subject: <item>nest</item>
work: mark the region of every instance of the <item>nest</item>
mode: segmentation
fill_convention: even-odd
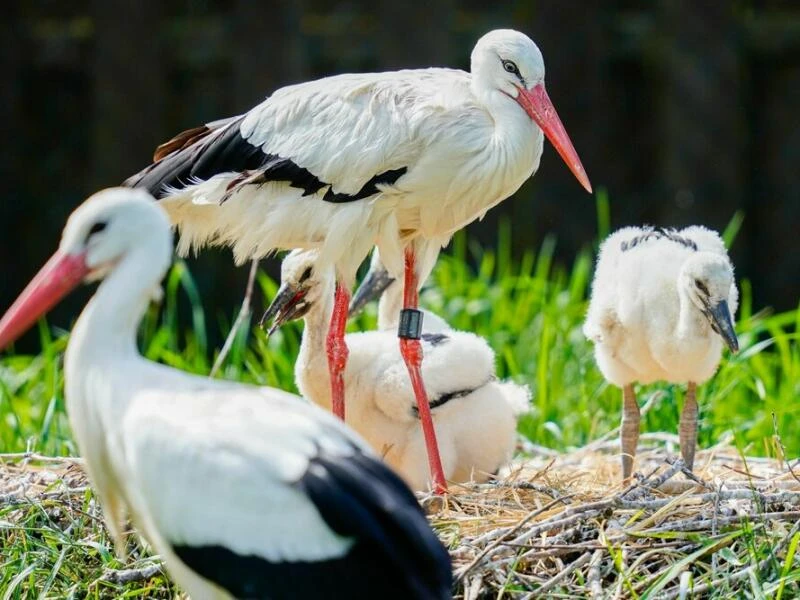
[[[728,443],[698,453],[694,473],[688,471],[681,461],[673,458],[678,438],[664,434],[643,434],[633,483],[621,485],[616,441],[601,441],[563,455],[529,444],[521,449],[526,454],[490,483],[453,485],[448,497],[422,497],[435,530],[450,549],[454,568],[456,598],[471,600],[482,598],[690,598],[738,596],[753,580],[771,582],[773,592],[791,566],[797,578],[798,557],[794,552],[800,538],[800,469],[781,460],[740,456]],[[88,483],[77,459],[45,457],[29,454],[0,455],[0,507],[38,503],[64,511],[85,511]],[[105,572],[102,578],[117,584],[153,577],[160,565],[148,563],[145,567]],[[784,597],[797,593],[797,583],[789,581]],[[99,510],[92,501],[87,509],[99,518]]]
[[[529,447],[531,458],[519,459],[497,480],[488,484],[455,486],[438,507],[434,496],[422,500],[432,508],[432,523],[451,550],[458,598],[641,598],[730,597],[752,578],[767,580],[785,564],[788,547],[800,529],[800,478],[800,468],[772,459],[742,457],[726,443],[698,453],[693,474],[671,451],[678,443],[676,435],[644,434],[637,458],[637,472],[631,484],[621,485],[617,442],[600,442],[563,455],[541,448]],[[799,563],[792,549],[789,562]]]

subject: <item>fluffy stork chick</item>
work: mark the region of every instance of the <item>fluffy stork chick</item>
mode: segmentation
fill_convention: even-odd
[[[97,193],[70,216],[59,249],[0,322],[0,350],[9,344],[82,280],[104,279],[80,317],[70,337],[65,360],[65,394],[70,421],[91,480],[118,549],[122,549],[125,514],[164,559],[168,572],[195,600],[235,598],[391,598],[450,599],[451,572],[448,554],[431,530],[412,492],[372,452],[363,440],[332,415],[286,392],[193,376],[144,359],[136,348],[136,328],[171,260],[172,248],[168,218],[148,193],[136,190],[112,189]]]
[[[648,227],[626,227],[613,234],[601,245],[584,332],[595,345],[596,363],[607,380],[623,389],[623,415],[621,429],[622,473],[626,480],[631,474],[638,440],[640,416],[633,386],[634,382],[649,383],[662,380],[672,383],[687,383],[688,387],[680,420],[680,442],[682,457],[690,470],[693,466],[697,434],[696,386],[711,378],[719,364],[724,343],[733,353],[739,349],[733,321],[739,299],[733,269],[722,240],[717,233],[701,226],[692,226],[679,231]]]
[[[432,414],[446,478],[452,482],[483,481],[510,458],[515,444],[517,415],[527,409],[529,394],[527,387],[508,382],[498,382],[495,377],[494,354],[484,340],[470,333],[449,331],[443,333],[426,333],[421,337],[425,358],[421,374],[430,395]],[[394,334],[388,330],[347,334],[350,355],[344,374],[345,389],[350,400],[345,422],[362,435],[406,481],[414,490],[429,490],[430,478],[425,459],[426,452],[413,392]],[[287,321],[303,317],[306,323],[295,369],[296,382],[303,395],[328,410],[332,406],[325,351],[325,331],[333,306],[330,293],[335,283],[333,269],[319,269],[317,252],[313,250],[294,250],[283,260],[281,288],[264,316],[265,320],[274,319],[270,333]]]
[[[349,309],[349,316],[356,316],[371,301],[379,297],[377,326],[379,330],[397,330],[400,312],[403,304],[403,289],[400,281],[391,275],[381,260],[379,250],[377,246],[373,251],[370,262],[369,270],[354,294]],[[434,266],[439,253],[440,245],[431,245],[426,248],[426,252],[418,257],[420,271],[419,283],[420,289],[427,279]],[[451,326],[442,318],[433,312],[421,308],[422,318],[422,332],[427,333],[439,333],[453,330]],[[448,240],[441,245],[446,245]]]

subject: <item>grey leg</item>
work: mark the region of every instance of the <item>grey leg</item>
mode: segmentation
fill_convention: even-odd
[[[640,428],[640,413],[632,384],[623,387],[623,413],[620,430],[622,469],[623,480],[628,480],[632,474],[634,460],[638,443]]]
[[[688,385],[683,408],[680,418],[679,427],[679,434],[681,453],[683,459],[686,466],[690,471],[693,470],[693,466],[697,440],[698,416],[698,406],[696,400],[696,383],[690,381]]]

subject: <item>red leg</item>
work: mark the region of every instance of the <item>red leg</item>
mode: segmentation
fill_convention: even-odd
[[[438,494],[444,494],[448,491],[445,479],[429,405],[428,397],[420,371],[423,355],[420,340],[412,337],[400,337],[400,350],[409,373],[416,399],[422,428],[425,440],[433,484],[434,492]],[[418,283],[415,268],[415,256],[413,250],[407,249],[405,255],[404,300],[404,309],[418,309]]]
[[[326,347],[328,359],[332,397],[332,412],[341,419],[345,421],[344,386],[343,373],[346,365],[349,352],[344,338],[349,306],[350,294],[348,290],[337,282],[335,290],[334,306],[326,342]]]

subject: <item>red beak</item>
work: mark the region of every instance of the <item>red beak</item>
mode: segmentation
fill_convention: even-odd
[[[592,187],[579,157],[545,89],[544,84],[539,84],[530,90],[520,88],[516,100],[536,124],[540,127],[579,182],[587,192],[592,193]]]
[[[89,272],[85,259],[85,253],[73,255],[56,252],[23,291],[0,321],[0,350],[4,349],[29,329],[37,320],[83,280]]]

